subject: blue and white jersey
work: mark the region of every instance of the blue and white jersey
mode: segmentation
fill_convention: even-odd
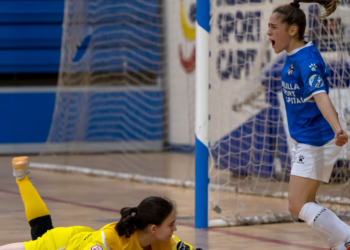
[[[326,92],[328,95],[329,89],[329,83],[327,79],[329,72],[317,48],[310,42],[302,47],[289,52],[284,65],[281,78],[282,82],[282,90],[285,103],[288,121],[288,125],[291,137],[299,143],[307,144],[315,146],[322,146],[334,137],[334,133],[331,127],[320,111],[313,97],[316,93]]]

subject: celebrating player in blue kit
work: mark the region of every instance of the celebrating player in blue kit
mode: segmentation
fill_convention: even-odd
[[[285,50],[288,54],[282,71],[282,90],[285,103],[290,134],[294,141],[292,167],[289,188],[289,212],[308,223],[326,243],[330,249],[343,250],[350,250],[350,227],[342,221],[330,210],[317,203],[316,199],[316,193],[322,181],[328,182],[334,165],[341,150],[348,140],[348,135],[342,128],[339,122],[337,114],[328,95],[329,89],[329,83],[327,79],[329,72],[319,52],[312,42],[304,43],[304,34],[306,26],[306,18],[297,1],[292,3],[280,6],[275,9],[270,17],[267,33],[275,52],[279,53]],[[311,1],[300,1],[302,2],[317,2],[326,9],[325,17],[333,13],[339,4],[339,0]]]

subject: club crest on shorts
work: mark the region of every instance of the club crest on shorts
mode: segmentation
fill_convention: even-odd
[[[309,83],[312,91],[313,90],[316,88],[319,88],[323,86],[324,85],[324,81],[323,80],[320,76],[315,74],[316,75],[312,75],[309,79]]]
[[[102,246],[98,245],[94,245],[96,246],[92,246],[91,249],[92,250],[103,250]]]
[[[292,64],[289,68],[287,73],[290,77],[291,76],[295,69],[294,66],[294,64]]]

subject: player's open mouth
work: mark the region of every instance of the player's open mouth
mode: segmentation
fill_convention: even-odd
[[[272,42],[272,46],[274,49],[275,41],[274,40],[270,40]]]

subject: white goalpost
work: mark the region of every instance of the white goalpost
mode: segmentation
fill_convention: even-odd
[[[209,67],[209,33],[210,29],[209,22],[209,14],[210,4],[209,0],[197,0],[196,47],[197,52],[196,57],[196,98],[196,104],[195,109],[196,113],[195,134],[196,135],[195,156],[196,161],[195,168],[195,228],[208,228],[208,188],[209,184],[208,173],[208,159],[209,155],[208,148],[208,127],[209,117],[208,113],[209,71],[207,70]]]

